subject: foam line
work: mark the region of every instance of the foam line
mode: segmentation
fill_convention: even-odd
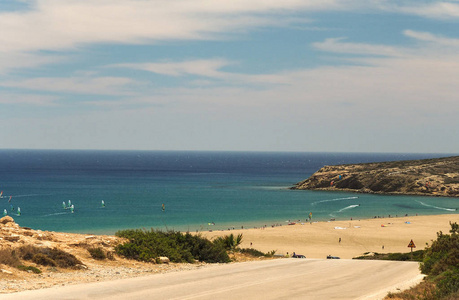
[[[427,204],[421,201],[415,200],[419,203],[424,206],[429,207],[435,208],[440,210],[453,211],[457,211],[457,209],[449,208],[438,207],[436,206]]]
[[[317,201],[312,203],[312,205],[314,205],[318,203],[330,202],[346,200],[355,199],[360,198],[356,196],[353,197],[339,198],[323,200]]]

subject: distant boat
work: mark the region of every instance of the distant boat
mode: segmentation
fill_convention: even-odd
[[[101,202],[101,206],[104,207],[105,207],[105,203],[103,199]]]

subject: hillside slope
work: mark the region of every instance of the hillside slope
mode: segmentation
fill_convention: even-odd
[[[438,196],[459,197],[459,156],[442,158],[418,160],[343,165],[329,166],[325,166],[316,172],[309,178],[296,184],[292,189],[307,190],[343,190],[368,193],[397,194],[427,195]]]

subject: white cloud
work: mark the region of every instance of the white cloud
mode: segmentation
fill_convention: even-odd
[[[401,5],[396,9],[404,13],[418,15],[423,17],[439,19],[455,19],[459,18],[459,4],[455,1],[439,1],[435,3],[430,3],[426,4],[417,2],[412,5]]]
[[[271,25],[282,24],[282,20],[274,17],[263,17],[263,13],[280,13],[297,9],[329,9],[337,6],[336,1],[310,1],[288,0],[280,2],[273,0],[236,1],[182,0],[169,1],[161,0],[142,1],[138,0],[69,0],[65,1],[57,0],[35,0],[31,10],[26,12],[10,12],[0,14],[0,27],[2,31],[0,38],[0,51],[33,51],[45,49],[51,49],[56,50],[70,48],[87,43],[119,42],[128,43],[143,43],[160,40],[181,39],[198,39],[209,38],[212,33],[224,32],[270,24]]]
[[[448,46],[452,47],[459,48],[459,39],[448,38],[432,34],[428,32],[422,32],[410,30],[405,30],[404,33],[405,35],[418,40],[431,43],[438,46],[445,47],[443,46]]]
[[[318,49],[323,51],[339,53],[354,54],[372,55],[385,56],[402,56],[403,52],[400,48],[395,47],[380,45],[375,45],[359,43],[350,43],[342,42],[346,38],[329,38],[323,42],[319,42],[313,43],[313,46]]]
[[[209,59],[207,60],[193,60],[178,62],[171,62],[149,63],[127,64],[122,64],[114,65],[114,67],[122,67],[141,70],[152,72],[154,73],[172,76],[195,75],[218,78],[225,76],[218,70],[233,63],[229,61],[222,59]]]

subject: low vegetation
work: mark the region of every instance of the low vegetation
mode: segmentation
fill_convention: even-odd
[[[212,242],[198,235],[193,235],[189,233],[183,233],[171,231],[165,232],[151,229],[150,231],[137,229],[135,230],[130,230],[123,230],[116,233],[117,236],[128,239],[128,242],[118,245],[115,249],[118,254],[128,258],[142,261],[151,262],[159,261],[159,257],[168,257],[171,262],[186,262],[191,263],[198,261],[213,263],[225,263],[231,261],[224,246],[220,241],[216,241]]]
[[[267,253],[264,253],[258,250],[251,248],[241,248],[243,249],[238,249],[239,252],[243,254],[247,254],[254,257],[273,257],[276,251],[274,250]]]
[[[64,251],[54,248],[55,249],[38,247],[27,245],[14,250],[10,249],[4,249],[0,250],[0,264],[7,265],[21,270],[38,274],[42,272],[39,268],[32,266],[24,265],[22,261],[29,261],[34,263],[37,265],[53,267],[70,268],[77,268],[77,266],[83,264],[74,256]]]
[[[370,260],[381,260],[402,261],[415,261],[422,262],[424,255],[425,250],[418,250],[411,253],[374,253],[370,256],[369,253],[365,253],[365,255],[353,258],[353,259]]]
[[[232,234],[229,235],[221,237],[217,237],[214,241],[214,243],[220,244],[228,251],[235,251],[242,241],[242,234],[240,234],[237,236],[236,237]]]
[[[276,251],[266,253],[250,248],[242,249],[238,248],[242,241],[242,233],[236,236],[232,234],[226,236],[218,237],[211,241],[199,235],[193,235],[189,233],[183,233],[171,231],[165,232],[151,229],[150,231],[137,229],[138,230],[128,230],[118,231],[115,235],[128,239],[128,242],[118,245],[115,249],[118,254],[127,258],[148,262],[160,262],[159,257],[167,257],[172,262],[185,262],[192,263],[197,261],[211,263],[227,263],[231,261],[229,254],[241,253],[247,256],[258,257],[272,257]]]
[[[76,258],[75,256],[62,250],[56,248],[38,247],[29,245],[21,247],[17,249],[18,255],[21,259],[31,261],[39,265],[55,267],[68,268],[72,268],[76,269],[79,265],[83,265],[81,261]]]
[[[100,247],[90,247],[92,248],[88,248],[88,252],[89,252],[92,258],[99,260],[103,260],[107,258],[107,256],[104,250]]]
[[[459,224],[450,222],[451,226],[450,234],[437,233],[437,239],[426,249],[420,266],[422,273],[427,275],[426,280],[418,286],[402,293],[393,294],[389,294],[387,298],[394,299],[404,299],[445,300],[459,299]]]

